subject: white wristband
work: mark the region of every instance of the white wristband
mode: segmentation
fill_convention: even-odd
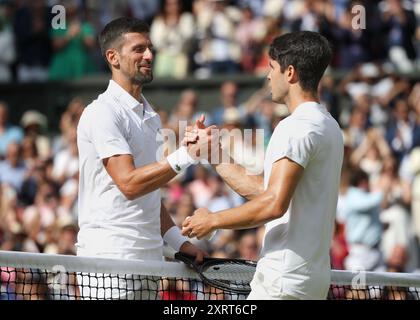
[[[167,158],[167,160],[170,165],[174,171],[178,174],[182,172],[187,169],[190,165],[195,164],[199,161],[193,159],[189,154],[186,147],[182,146],[177,150],[169,155]]]
[[[188,241],[189,239],[181,234],[181,230],[176,226],[174,226],[167,230],[163,236],[163,240],[170,246],[175,250],[178,251],[184,242]]]

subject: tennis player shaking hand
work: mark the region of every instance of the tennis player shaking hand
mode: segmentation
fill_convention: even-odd
[[[251,292],[248,299],[326,299],[330,283],[330,261],[329,252],[336,210],[341,169],[343,157],[343,139],[339,125],[320,102],[318,94],[318,85],[332,57],[332,52],[327,40],[318,33],[306,31],[284,34],[273,40],[269,50],[270,68],[268,79],[273,101],[287,105],[291,115],[278,123],[272,135],[265,154],[263,176],[249,175],[245,168],[229,160],[213,163],[214,168],[227,184],[238,193],[249,200],[241,206],[213,213],[205,208],[198,208],[193,216],[183,222],[182,231],[184,236],[202,238],[217,229],[245,229],[266,225],[263,244],[255,274],[251,283]],[[203,123],[197,123],[194,128],[188,128],[187,143],[192,144],[201,140],[196,131],[203,128]],[[219,147],[219,153],[225,152]]]
[[[106,90],[84,110],[78,125],[77,132],[80,177],[79,186],[79,214],[78,218],[80,230],[78,236],[77,255],[112,258],[154,260],[163,260],[163,245],[165,241],[173,249],[196,257],[200,262],[207,253],[190,243],[187,237],[182,236],[181,231],[174,223],[162,202],[160,188],[177,175],[209,153],[204,151],[212,140],[212,126],[199,131],[200,140],[193,144],[182,146],[166,158],[161,153],[161,145],[159,137],[161,126],[160,118],[142,93],[143,86],[152,81],[153,46],[150,39],[148,25],[139,20],[130,18],[119,18],[108,23],[100,34],[99,39],[102,53],[112,73],[112,77]],[[143,280],[108,279],[99,284],[97,289],[81,286],[82,297],[133,299],[149,298],[157,294],[158,285],[157,281],[144,284],[145,290],[140,289]],[[84,278],[79,277],[78,281],[82,286]],[[204,122],[204,116],[200,120]]]

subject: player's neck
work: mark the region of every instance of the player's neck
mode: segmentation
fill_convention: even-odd
[[[313,92],[301,91],[293,95],[293,91],[286,97],[285,101],[290,113],[293,113],[297,107],[303,103],[308,102],[313,102],[320,103],[318,95]]]
[[[128,80],[117,76],[113,76],[111,79],[117,83],[126,91],[133,97],[140,102],[142,102],[141,94],[142,92],[142,86],[138,84],[135,84]]]

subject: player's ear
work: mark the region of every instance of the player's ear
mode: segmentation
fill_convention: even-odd
[[[288,82],[292,84],[295,83],[297,83],[299,80],[296,68],[294,66],[290,65],[289,65],[286,70],[286,74]]]
[[[117,50],[115,49],[110,49],[106,50],[105,54],[107,62],[112,66],[116,68],[118,68],[120,63],[119,62],[119,54]]]

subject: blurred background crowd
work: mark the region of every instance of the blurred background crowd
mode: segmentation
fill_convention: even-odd
[[[350,71],[355,64],[371,61],[389,62],[392,67],[404,72],[412,71],[419,63],[420,30],[419,25],[420,1],[416,0],[204,0],[132,0],[110,1],[88,0],[0,0],[0,81],[6,82],[14,80],[22,82],[77,79],[91,74],[107,72],[107,67],[101,56],[96,37],[108,21],[121,16],[133,16],[147,21],[151,27],[151,36],[155,49],[154,75],[161,77],[183,78],[192,74],[203,78],[219,73],[247,73],[259,75],[265,74],[267,67],[267,49],[272,39],[279,34],[290,31],[303,30],[317,31],[326,36],[336,49],[332,67]],[[58,5],[64,6],[66,13],[66,29],[61,29]],[[360,14],[360,5],[365,9]]]
[[[319,88],[321,100],[341,126],[345,144],[345,152],[335,228],[331,249],[331,264],[334,269],[383,270],[402,272],[414,272],[420,268],[420,87],[419,79],[420,41],[420,1],[387,0],[379,1],[322,0],[190,0],[52,1],[0,0],[0,82],[32,82],[58,80],[71,80],[107,71],[96,41],[97,34],[109,20],[121,16],[133,16],[149,21],[155,51],[154,70],[155,78],[168,77],[179,79],[189,76],[207,78],[214,74],[252,74],[265,77],[268,64],[267,48],[274,37],[286,32],[298,30],[318,31],[327,37],[334,47],[334,59]],[[78,157],[76,139],[77,123],[88,101],[74,96],[61,116],[58,132],[51,132],[49,119],[38,110],[26,110],[18,124],[9,122],[11,109],[6,102],[0,101],[0,250],[69,254],[75,254],[77,230]],[[222,142],[236,161],[246,167],[250,174],[260,174],[263,168],[264,150],[276,125],[289,115],[286,106],[271,103],[269,91],[265,85],[247,99],[241,99],[241,89],[235,81],[224,81],[219,88],[220,103],[209,110],[201,110],[199,94],[193,89],[181,91],[176,105],[158,108],[164,129],[182,132],[182,125],[193,123],[199,114],[206,113],[206,125],[215,124],[224,129]],[[163,189],[164,203],[178,225],[198,207],[207,207],[213,212],[242,204],[244,200],[225,185],[208,164],[203,163],[189,168],[185,174],[174,179]],[[216,257],[235,257],[257,260],[262,243],[263,227],[241,231],[219,230],[211,240],[195,241]],[[66,7],[67,25],[65,30],[51,28],[51,8],[56,3]],[[367,14],[366,29],[352,29],[352,6],[363,4]],[[247,128],[251,138],[243,139]],[[342,76],[334,77],[334,72],[341,72]]]

